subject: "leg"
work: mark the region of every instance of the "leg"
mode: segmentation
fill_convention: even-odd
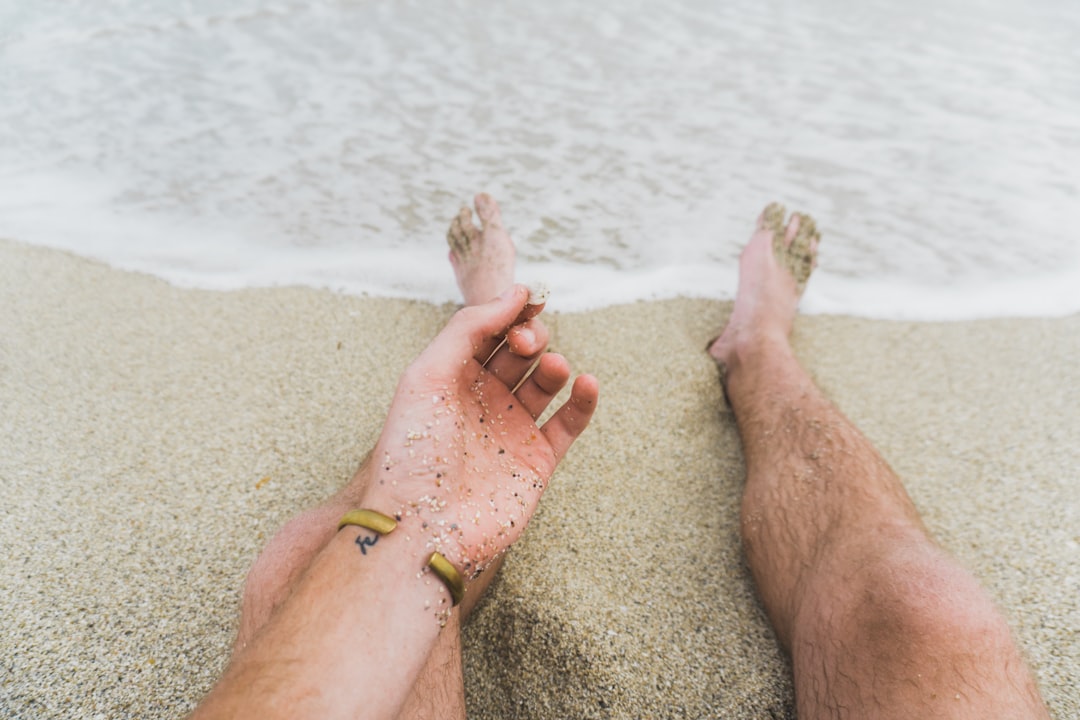
[[[818,237],[809,218],[794,216],[785,230],[782,207],[769,206],[741,258],[739,290],[730,323],[708,351],[726,371],[726,392],[735,414],[745,454],[748,474],[742,509],[742,533],[746,554],[763,603],[781,643],[790,651],[794,667],[797,706],[800,718],[849,717],[1047,717],[1046,710],[1005,622],[977,581],[932,541],[897,476],[858,430],[822,395],[795,359],[788,341],[801,287],[814,262]]]
[[[287,598],[314,558],[333,537],[342,514],[356,508],[369,480],[368,460],[365,460],[349,484],[323,504],[292,519],[274,537],[256,560],[245,583],[239,631],[234,651],[241,651]],[[474,227],[469,209],[464,207],[453,223],[447,237],[451,247],[450,258],[457,281],[467,305],[488,302],[513,283],[514,246],[502,225],[498,206],[491,197],[481,193],[476,199],[476,207],[482,223],[480,230]],[[460,642],[460,623],[473,609],[497,571],[497,563],[471,585],[468,594],[451,616],[401,713],[401,718],[465,718],[465,711]],[[507,372],[524,372],[544,349],[547,338],[541,331],[531,342],[537,352],[519,359]],[[537,372],[532,378],[537,382],[566,383],[562,367],[553,373]]]

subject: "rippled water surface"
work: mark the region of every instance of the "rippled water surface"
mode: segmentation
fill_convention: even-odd
[[[0,236],[61,247],[188,284],[219,287],[292,282],[442,300],[456,293],[445,263],[445,226],[461,201],[482,188],[499,197],[523,258],[523,275],[547,280],[557,306],[571,308],[676,294],[730,297],[737,254],[758,209],[774,197],[813,213],[825,231],[821,269],[806,300],[811,309],[897,317],[963,317],[1080,311],[1080,51],[1080,4],[1066,0],[865,2],[705,2],[333,2],[28,2],[0,0]]]

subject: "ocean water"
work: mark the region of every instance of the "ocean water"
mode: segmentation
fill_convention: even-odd
[[[1080,5],[1072,0],[913,0],[907,3],[837,0],[661,0],[411,2],[407,1],[115,0],[97,2],[0,0],[0,236],[66,249],[185,285],[220,288],[289,284],[444,301],[457,297],[446,259],[445,230],[461,203],[482,189],[497,197],[519,249],[521,277],[549,284],[554,308],[573,310],[640,299],[681,295],[730,298],[735,290],[737,255],[761,207],[774,198],[815,215],[824,233],[820,265],[804,300],[804,310],[894,318],[935,319],[1070,314],[1080,310]]]

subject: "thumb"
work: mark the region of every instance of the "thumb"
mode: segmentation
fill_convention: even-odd
[[[503,341],[508,331],[517,321],[527,304],[530,292],[525,285],[515,284],[491,301],[480,305],[468,306],[456,312],[446,326],[435,338],[421,355],[420,361],[430,360],[441,363],[450,362],[460,363],[472,358],[483,364]]]

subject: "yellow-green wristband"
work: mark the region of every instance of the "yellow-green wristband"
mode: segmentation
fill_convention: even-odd
[[[360,526],[371,530],[380,535],[390,534],[397,527],[397,521],[390,517],[376,511],[365,509],[360,509],[347,512],[339,522],[338,530],[349,525]]]
[[[387,535],[396,529],[398,523],[395,519],[373,510],[367,509],[358,509],[346,513],[339,522],[338,530],[350,525],[363,527],[373,531],[380,535]],[[446,586],[450,593],[453,606],[459,605],[464,596],[465,589],[463,578],[456,568],[440,553],[435,552],[428,559],[427,566]]]
[[[463,598],[465,590],[463,578],[456,568],[439,552],[434,552],[429,559],[427,565],[435,575],[441,579],[448,589],[452,598],[452,605],[457,606]]]

